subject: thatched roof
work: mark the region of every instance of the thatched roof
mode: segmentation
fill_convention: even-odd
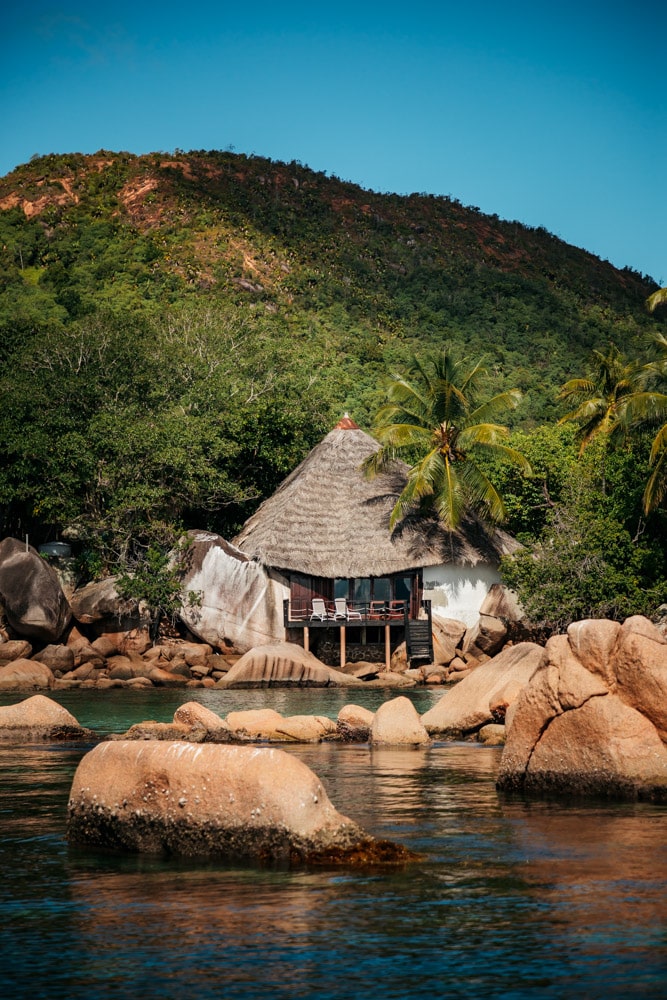
[[[501,555],[514,549],[513,539],[501,531],[490,534],[477,522],[470,520],[459,532],[448,532],[434,519],[405,522],[391,534],[389,530],[390,513],[406,481],[407,465],[396,461],[391,470],[372,479],[366,479],[360,467],[365,458],[379,448],[378,443],[345,417],[310,453],[246,523],[234,542],[242,551],[269,567],[329,578],[380,576],[446,563],[474,565],[480,562],[497,563]]]

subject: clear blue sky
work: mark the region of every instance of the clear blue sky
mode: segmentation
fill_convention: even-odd
[[[287,161],[294,159],[377,191],[445,193],[501,217],[541,226],[621,267],[628,265],[667,284],[667,72],[665,66],[667,6],[663,0],[559,0],[552,4],[486,0],[307,3],[257,0],[253,3],[115,2],[107,6],[97,0],[36,0],[28,5],[9,0],[0,32],[0,175],[38,153],[108,150],[234,149]]]

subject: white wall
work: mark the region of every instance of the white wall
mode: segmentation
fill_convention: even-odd
[[[474,567],[448,564],[423,568],[423,598],[432,602],[432,611],[440,616],[459,620],[472,627],[477,623],[480,608],[492,584],[501,582],[501,578],[495,566],[481,563]]]

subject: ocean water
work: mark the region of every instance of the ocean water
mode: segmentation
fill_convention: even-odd
[[[0,992],[7,998],[293,998],[556,998],[667,997],[667,807],[648,804],[530,800],[500,796],[493,785],[501,751],[465,743],[442,743],[423,750],[373,749],[368,746],[312,745],[288,748],[318,773],[336,807],[376,836],[399,840],[423,856],[404,870],[285,870],[230,863],[198,864],[70,849],[65,839],[66,806],[73,772],[90,745],[0,743]],[[71,692],[56,695],[84,724],[101,732],[122,731],[143,718],[166,722],[185,699],[182,692]],[[222,715],[235,708],[267,706],[286,714],[319,713],[334,717],[348,697],[343,691],[188,692]],[[353,696],[373,709],[390,694],[371,690]],[[420,712],[432,705],[434,692],[411,693]],[[4,695],[2,705],[21,699]]]

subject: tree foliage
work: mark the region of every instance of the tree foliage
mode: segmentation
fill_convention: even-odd
[[[509,429],[492,421],[499,413],[516,408],[522,398],[519,390],[509,390],[485,400],[480,390],[485,371],[481,364],[458,358],[449,346],[440,351],[421,360],[413,356],[409,377],[394,375],[388,386],[387,400],[377,413],[373,430],[382,447],[365,462],[366,473],[373,475],[385,468],[397,457],[406,454],[415,456],[408,473],[407,482],[391,513],[390,526],[392,530],[414,507],[433,508],[444,525],[452,530],[457,528],[465,514],[473,512],[492,523],[505,520],[505,508],[500,494],[475,459],[478,453],[486,453],[510,462],[526,471],[530,468],[524,457],[507,443]]]

